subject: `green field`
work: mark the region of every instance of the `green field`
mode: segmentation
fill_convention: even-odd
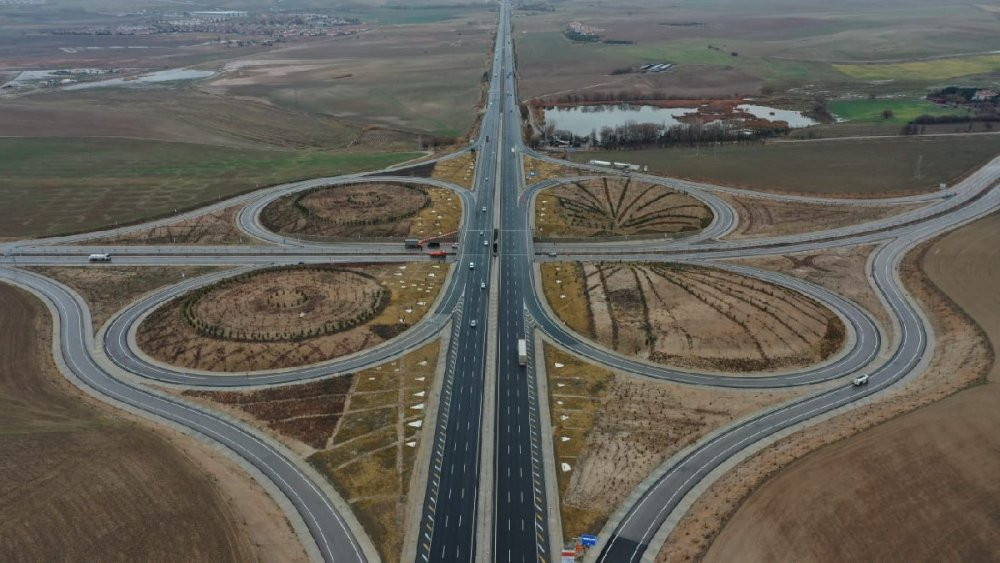
[[[1000,72],[1000,54],[962,57],[898,63],[835,65],[836,69],[856,79],[869,80],[913,80],[917,81],[940,80],[969,75],[983,74],[995,72]]]
[[[989,135],[970,137],[892,137],[881,139],[792,142],[745,146],[729,145],[718,147],[655,149],[613,152],[582,152],[571,155],[576,160],[584,162],[589,159],[612,160],[649,165],[651,173],[764,190],[849,195],[871,197],[933,190],[942,182],[949,183],[1000,154],[1000,136]]]
[[[742,41],[726,40],[726,49],[720,50],[709,49],[709,45],[717,45],[720,41],[696,39],[663,43],[651,43],[617,47],[623,55],[629,57],[638,64],[649,61],[660,61],[688,65],[711,65],[721,67],[732,67],[769,81],[800,81],[833,78],[835,74],[829,65],[823,62],[786,60],[752,54],[748,49],[751,44]],[[732,56],[731,52],[737,52],[739,56]]]
[[[345,151],[278,151],[238,149],[181,143],[108,139],[44,139],[13,138],[0,140],[0,168],[4,171],[0,188],[0,237],[33,237],[85,231],[162,216],[180,210],[195,208],[217,200],[264,186],[313,177],[330,176],[365,170],[373,170],[416,157],[418,153],[365,153]]]
[[[846,121],[857,122],[879,122],[899,124],[904,124],[922,115],[966,115],[966,110],[945,107],[926,100],[880,99],[858,99],[856,100],[840,100],[828,102],[828,107],[835,116]],[[892,111],[893,115],[890,119],[883,118],[882,113],[887,109]]]

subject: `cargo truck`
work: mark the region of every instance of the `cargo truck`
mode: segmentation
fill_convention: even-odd
[[[111,255],[108,253],[93,253],[95,254],[90,254],[88,258],[90,262],[107,262],[111,261]]]
[[[519,365],[524,366],[527,364],[527,348],[525,339],[518,339],[518,357]]]

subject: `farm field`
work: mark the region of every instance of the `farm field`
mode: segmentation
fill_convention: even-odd
[[[540,237],[609,237],[633,235],[653,235],[696,232],[711,223],[713,215],[710,209],[695,198],[663,186],[636,181],[630,178],[603,177],[598,179],[578,181],[545,189],[536,196],[534,215],[535,236]]]
[[[399,561],[407,527],[414,463],[423,444],[423,427],[437,371],[440,343],[436,341],[391,362],[363,371],[312,383],[285,386],[252,392],[184,391],[183,396],[194,398],[261,426],[289,445],[328,478],[354,511],[385,561]]]
[[[856,123],[861,122],[871,122],[889,124],[900,126],[909,122],[922,115],[954,115],[963,116],[970,113],[964,109],[947,107],[925,100],[881,99],[852,99],[850,100],[834,100],[829,102],[828,108],[837,118]],[[892,113],[887,119],[882,113],[887,111]]]
[[[464,135],[471,127],[476,115],[481,80],[488,58],[490,33],[495,22],[495,14],[484,11],[453,21],[376,28],[350,38],[323,38],[289,44],[261,53],[235,59],[221,64],[224,74],[200,84],[200,88],[207,93],[266,102],[288,110],[329,116],[358,125],[377,123],[411,132],[454,138]]]
[[[0,189],[0,237],[35,237],[91,230],[101,227],[147,220],[269,185],[313,177],[329,176],[379,168],[419,156],[415,153],[366,153],[350,151],[311,151],[297,152],[226,148],[192,144],[112,139],[0,138],[0,160],[5,161],[4,181]]]
[[[231,462],[185,436],[161,429],[154,432],[149,424],[114,412],[86,397],[62,377],[51,355],[51,322],[46,308],[31,294],[0,283],[0,347],[0,405],[0,447],[6,454],[0,458],[0,487],[5,499],[0,508],[0,560],[55,560],[69,553],[86,560],[123,560],[133,558],[138,551],[154,559],[182,559],[192,561],[238,561],[278,557],[305,562],[306,556],[279,509],[261,488]]]
[[[158,88],[136,89],[113,88],[109,89],[47,92],[43,94],[0,100],[0,136],[27,137],[107,137],[166,141],[260,149],[326,149],[343,148],[359,137],[359,127],[339,120],[329,115],[311,114],[248,100],[235,99],[205,93],[193,88]],[[416,143],[400,144],[382,150],[413,150]]]
[[[837,70],[854,78],[869,80],[943,80],[962,76],[986,74],[1000,72],[1000,54],[985,55],[894,63],[856,64],[842,64],[834,65]]]
[[[727,2],[677,2],[668,9],[655,2],[633,0],[619,5],[612,12],[597,4],[557,3],[551,12],[527,12],[515,21],[522,97],[531,98],[573,92],[588,93],[633,92],[643,94],[661,92],[670,97],[780,96],[805,107],[818,91],[831,98],[861,94],[904,94],[916,98],[944,79],[969,83],[984,76],[995,76],[998,70],[988,55],[962,55],[1000,50],[997,20],[982,7],[950,3],[934,5],[912,3],[874,6],[869,3],[854,1],[831,6],[818,0],[798,3],[759,2],[752,5]],[[599,29],[599,41],[573,42],[562,34],[572,20]],[[675,67],[660,73],[614,72],[650,63],[672,63]],[[925,59],[951,55],[941,60]]]
[[[710,432],[742,416],[801,394],[798,390],[750,391],[707,389],[654,381],[614,372],[586,362],[547,343],[544,349],[558,486],[564,541],[568,542],[584,533],[597,534],[612,512],[624,501],[634,488],[665,460]]]
[[[1000,153],[1000,134],[970,137],[934,138],[906,137],[834,141],[811,141],[740,146],[733,145],[699,148],[648,149],[633,151],[571,153],[572,159],[582,163],[590,159],[622,161],[649,166],[651,173],[730,186],[780,192],[835,195],[854,197],[881,197],[937,190],[939,183],[951,184],[969,172],[980,167]]]
[[[865,223],[901,214],[918,208],[925,204],[874,206],[840,205],[832,204],[814,204],[744,197],[727,194],[715,194],[719,197],[731,204],[738,214],[739,222],[736,228],[725,237],[731,239],[742,239],[786,235],[827,230]]]
[[[994,214],[937,239],[919,261],[921,270],[983,329],[994,352],[980,365],[986,375],[982,383],[819,450],[783,469],[754,492],[730,520],[709,552],[706,561],[723,561],[737,552],[742,560],[849,558],[863,549],[868,557],[920,559],[995,559],[1000,541],[994,517],[1000,495],[994,475],[997,468],[997,376],[1000,369],[993,356],[1000,342],[1000,305],[994,288],[1000,272],[1000,256],[993,241],[1000,235],[1000,216]],[[895,519],[896,525],[875,531],[859,523],[879,519]],[[840,541],[847,535],[854,537],[851,542]],[[799,517],[808,510],[809,519]]]
[[[322,187],[282,197],[269,204],[261,212],[261,222],[264,227],[278,234],[307,237],[311,239],[357,238],[400,238],[409,236],[420,237],[449,233],[457,230],[461,222],[462,206],[460,197],[447,189],[411,184],[387,183],[363,183]]]
[[[179,297],[156,309],[139,326],[137,337],[140,348],[158,360],[181,367],[221,372],[265,370],[313,364],[369,348],[398,335],[420,320],[433,304],[447,276],[449,266],[435,263],[413,263],[275,268],[259,270],[231,278]]]
[[[843,324],[834,313],[804,295],[755,279],[712,268],[666,263],[627,264],[594,262],[576,263],[552,262],[541,265],[543,291],[557,315],[569,309],[579,311],[564,319],[568,326],[601,344],[624,354],[667,365],[716,372],[747,373],[809,366],[826,358],[841,348],[845,334]]]
[[[202,275],[220,270],[216,267],[190,267],[176,266],[132,267],[112,266],[97,268],[79,267],[42,266],[26,268],[52,278],[68,286],[82,296],[90,309],[93,329],[95,334],[105,322],[121,309],[145,293],[169,284],[182,282],[184,278]]]

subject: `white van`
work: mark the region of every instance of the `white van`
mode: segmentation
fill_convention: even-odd
[[[862,374],[852,380],[852,385],[856,387],[862,386],[867,384],[869,380],[869,374]]]

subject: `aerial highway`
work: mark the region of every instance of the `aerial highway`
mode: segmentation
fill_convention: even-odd
[[[904,255],[918,243],[1000,208],[1000,157],[942,192],[874,201],[769,194],[640,174],[631,176],[689,193],[710,208],[714,218],[701,232],[685,238],[535,243],[531,227],[535,196],[549,186],[617,172],[560,160],[528,149],[522,141],[509,1],[500,2],[486,105],[474,143],[440,160],[475,150],[477,161],[472,191],[440,180],[406,176],[404,164],[379,172],[314,179],[266,188],[153,222],[50,239],[5,242],[0,247],[0,280],[32,290],[58,314],[57,353],[68,378],[113,404],[169,422],[221,445],[261,472],[288,501],[312,538],[316,554],[327,561],[363,561],[377,557],[354,519],[338,511],[328,492],[284,450],[252,429],[144,385],[152,381],[180,387],[253,388],[332,377],[382,364],[450,330],[441,394],[434,433],[423,441],[431,449],[415,542],[416,561],[548,561],[563,546],[550,543],[550,517],[558,512],[558,500],[546,495],[544,463],[539,418],[547,391],[538,387],[535,371],[534,331],[589,361],[646,377],[708,387],[769,388],[816,385],[807,395],[732,424],[667,461],[608,523],[588,557],[607,562],[637,561],[654,556],[673,522],[700,487],[716,478],[729,462],[740,459],[781,432],[842,410],[920,374],[933,348],[933,330],[903,287],[897,270]],[[278,198],[312,188],[369,181],[402,181],[449,189],[462,199],[464,209],[458,245],[447,259],[452,271],[430,313],[401,335],[363,352],[319,364],[292,369],[235,374],[192,371],[153,361],[136,349],[134,333],[144,316],[175,297],[241,272],[277,265],[432,260],[428,255],[403,249],[401,244],[301,240],[268,231],[260,222],[261,209]],[[635,262],[659,260],[701,264],[764,280],[812,297],[839,315],[848,329],[848,345],[826,363],[794,372],[732,376],[675,369],[624,356],[572,332],[550,310],[536,280],[538,262],[569,259]],[[112,317],[94,338],[87,303],[69,287],[18,266],[49,265],[103,267],[85,262],[91,252],[112,252],[115,266],[229,264],[240,268],[182,280],[147,294]],[[863,244],[878,245],[866,273],[888,308],[893,326],[892,337],[863,308],[834,292],[791,276],[720,262],[725,258],[777,255]],[[724,238],[738,225],[739,216],[720,194],[809,203],[923,206],[883,219],[808,233],[734,240]],[[236,223],[248,245],[125,245],[101,241],[217,211],[241,204]],[[525,186],[522,158],[526,155],[578,169],[576,175]],[[872,383],[861,388],[849,384],[850,376],[869,373]],[[517,341],[528,343],[528,365],[519,363]]]

